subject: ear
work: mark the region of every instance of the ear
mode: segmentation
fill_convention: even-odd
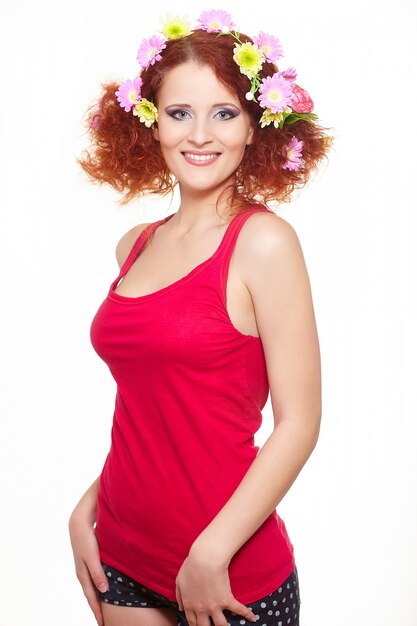
[[[159,141],[159,129],[157,127],[153,126],[152,128],[152,132],[153,136],[156,141]]]
[[[251,124],[248,134],[248,138],[247,139],[246,145],[249,145],[253,143],[254,135],[254,128]]]

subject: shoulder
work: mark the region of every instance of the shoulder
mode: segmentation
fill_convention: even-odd
[[[121,269],[126,260],[135,242],[139,236],[142,231],[150,224],[146,223],[144,224],[140,224],[135,226],[125,233],[117,243],[115,252],[118,264]]]
[[[244,223],[236,245],[238,258],[245,275],[249,281],[257,280],[261,274],[272,267],[283,268],[288,265],[303,262],[303,255],[300,242],[295,229],[289,222],[272,212],[261,211],[253,214]]]
[[[257,232],[265,237],[270,232],[272,237],[286,237],[297,234],[292,225],[283,218],[279,216],[271,210],[266,211],[258,211],[252,214],[247,220],[245,226],[245,230],[249,233]]]

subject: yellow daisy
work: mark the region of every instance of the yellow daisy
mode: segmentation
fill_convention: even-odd
[[[158,113],[157,109],[154,104],[145,98],[142,98],[136,105],[133,110],[133,114],[139,117],[140,121],[146,125],[149,129],[158,118]]]
[[[168,12],[165,22],[161,17],[160,22],[162,26],[162,32],[167,39],[177,39],[188,36],[191,32],[191,25],[186,16],[182,18],[178,16],[173,16]]]
[[[278,128],[280,123],[283,122],[288,115],[292,113],[292,109],[290,107],[286,107],[283,111],[274,113],[273,114],[270,108],[265,108],[264,112],[260,120],[260,123],[262,128],[272,123],[274,124],[275,128]]]
[[[256,76],[261,69],[264,58],[263,52],[254,44],[248,42],[243,44],[236,44],[234,50],[233,58],[240,68],[240,72],[252,80]]]

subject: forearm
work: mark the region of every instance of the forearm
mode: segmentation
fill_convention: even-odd
[[[197,538],[189,551],[196,551],[222,563],[229,563],[233,556],[240,548],[256,531],[274,510],[292,485],[316,445],[319,427],[318,422],[307,429],[305,424],[298,424],[283,420],[274,430],[257,455],[235,492],[211,522]]]
[[[99,486],[100,475],[90,486],[81,498],[71,514],[69,522],[70,524],[79,522],[80,520],[85,521],[92,525],[95,523],[97,495]]]

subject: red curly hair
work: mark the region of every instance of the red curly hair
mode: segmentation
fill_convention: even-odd
[[[259,122],[263,109],[255,102],[246,100],[245,95],[250,88],[250,80],[240,72],[239,66],[233,59],[235,40],[232,35],[212,33],[199,29],[184,38],[168,40],[161,54],[162,59],[141,72],[142,81],[141,96],[157,104],[158,90],[166,73],[180,64],[191,61],[210,67],[220,82],[239,99],[243,109],[249,114],[255,128],[253,143],[247,146],[231,187],[231,202],[234,207],[246,204],[273,201],[290,202],[293,190],[304,186],[332,145],[334,137],[326,134],[327,128],[318,125],[316,121],[299,120],[280,129],[271,124],[261,129]],[[115,94],[120,84],[110,82],[102,85],[102,96],[88,110],[89,115],[87,125],[91,140],[91,147],[83,152],[83,157],[77,160],[92,182],[107,183],[124,195],[119,204],[125,204],[135,197],[150,193],[164,196],[173,190],[177,183],[168,169],[161,152],[159,142],[154,139],[152,132],[131,113],[127,113],[120,105]],[[301,167],[295,171],[281,168],[287,158],[283,148],[295,136],[303,142]],[[275,64],[264,62],[259,79],[275,74],[279,70]],[[251,38],[241,33],[240,41],[254,43]]]

